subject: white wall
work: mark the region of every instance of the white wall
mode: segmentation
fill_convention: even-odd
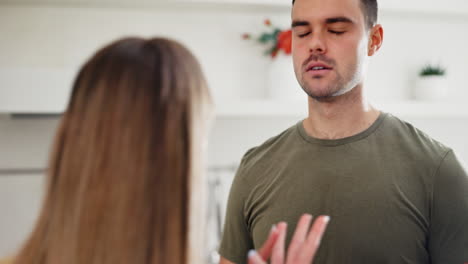
[[[153,36],[166,36],[179,40],[188,46],[200,59],[216,98],[258,97],[263,95],[264,80],[261,76],[267,62],[263,57],[262,48],[241,39],[242,33],[256,27],[261,30],[264,17],[279,15],[274,11],[269,13],[233,10],[177,9],[163,7],[151,9],[134,9],[72,8],[18,7],[1,7],[0,12],[0,31],[4,37],[0,43],[0,67],[76,68],[99,47],[117,38],[130,35]]]
[[[449,82],[450,94],[448,101],[462,102],[468,94],[468,76],[466,72],[468,65],[468,53],[466,49],[468,42],[467,27],[468,29],[468,15],[464,16],[409,14],[405,14],[390,12],[382,12],[380,22],[384,27],[384,42],[380,51],[373,60],[369,68],[368,90],[370,97],[379,100],[390,100],[410,98],[412,89],[413,83],[421,67],[428,63],[439,63],[447,68],[447,75]]]
[[[151,36],[155,35],[172,37],[186,44],[199,58],[207,74],[208,80],[216,99],[247,98],[258,98],[264,96],[266,87],[265,73],[268,65],[268,59],[262,56],[264,48],[252,42],[241,40],[240,35],[244,32],[258,33],[264,29],[262,22],[264,18],[272,18],[274,23],[284,26],[289,25],[289,11],[285,9],[249,9],[233,8],[225,9],[204,7],[200,8],[171,8],[166,6],[146,9],[30,7],[0,6],[0,31],[2,35],[0,43],[0,68],[58,68],[75,69],[99,47],[119,37],[130,35]],[[468,76],[463,72],[468,66],[468,52],[464,51],[468,44],[468,38],[465,33],[468,26],[468,16],[430,15],[384,11],[381,15],[380,22],[384,25],[385,35],[384,45],[381,50],[372,60],[369,69],[368,89],[370,97],[379,100],[398,100],[410,97],[412,83],[419,69],[427,62],[439,62],[448,67],[448,76],[452,95],[451,100],[460,101],[468,94]]]
[[[181,41],[191,49],[201,61],[216,99],[259,98],[265,95],[266,71],[269,62],[262,55],[264,48],[240,39],[242,32],[258,32],[263,29],[262,20],[268,17],[283,26],[289,24],[289,12],[283,8],[245,8],[228,6],[224,9],[219,7],[187,8],[180,6],[173,8],[165,6],[143,9],[74,8],[14,6],[0,6],[0,68],[76,68],[99,46],[125,34],[146,36],[155,35],[169,36]],[[371,62],[367,87],[371,98],[378,100],[399,100],[409,98],[412,80],[420,66],[429,60],[439,61],[448,67],[452,101],[463,101],[468,95],[468,75],[464,72],[468,67],[468,38],[465,32],[468,27],[468,16],[429,16],[422,14],[390,12],[383,12],[380,19],[385,28],[385,41],[382,50]],[[40,175],[0,176],[0,256],[11,254],[29,231],[39,205],[42,179]],[[272,118],[225,118],[217,121],[213,127],[208,155],[210,166],[237,164],[245,151],[297,122],[296,118]],[[52,137],[58,120],[50,119],[28,120],[12,120],[0,116],[0,169],[11,168],[33,168],[45,166]],[[436,119],[428,118],[411,121],[441,141],[455,148],[466,162],[468,158],[468,142],[465,138],[468,131],[468,119]]]

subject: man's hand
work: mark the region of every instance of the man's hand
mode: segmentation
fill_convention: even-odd
[[[273,247],[274,247],[279,235],[278,228],[275,226],[273,226],[267,239],[263,245],[258,251],[260,258],[264,259],[268,259],[272,253]],[[222,257],[221,256],[220,263],[221,264],[235,264]]]
[[[257,252],[253,250],[249,252],[248,261],[249,264],[266,264],[266,260],[271,259],[271,264],[310,264],[312,261],[318,249],[322,237],[329,221],[329,217],[325,216],[320,216],[315,222],[309,232],[309,227],[312,220],[312,216],[305,213],[300,219],[297,226],[286,255],[284,251],[286,234],[287,228],[287,224],[283,222],[279,223],[276,228],[273,228],[267,240],[257,254]]]

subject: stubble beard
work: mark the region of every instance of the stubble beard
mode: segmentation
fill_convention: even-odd
[[[319,90],[311,84],[314,80],[308,82],[303,78],[301,82],[301,86],[304,91],[310,98],[320,101],[332,98],[340,95],[345,93],[344,88],[344,84],[343,79],[341,75],[337,74],[336,78],[328,84],[326,88]],[[317,81],[324,77],[316,77]]]
[[[328,101],[339,96],[346,94],[359,84],[360,80],[359,75],[358,62],[357,64],[349,66],[346,72],[346,78],[335,69],[334,68],[334,73],[336,74],[335,78],[328,83],[325,88],[319,89],[315,88],[313,82],[316,80],[305,80],[303,75],[300,84],[305,93],[311,98],[318,101]],[[324,78],[325,77],[320,77],[316,79]]]

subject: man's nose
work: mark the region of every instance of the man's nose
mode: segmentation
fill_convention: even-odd
[[[326,53],[327,49],[326,42],[323,35],[321,34],[314,34],[309,40],[308,47],[309,45],[309,52],[312,54],[321,54]]]

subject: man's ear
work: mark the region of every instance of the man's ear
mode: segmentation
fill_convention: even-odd
[[[368,45],[368,56],[372,56],[379,50],[382,45],[383,41],[383,28],[380,24],[376,24],[370,31],[370,35]]]

